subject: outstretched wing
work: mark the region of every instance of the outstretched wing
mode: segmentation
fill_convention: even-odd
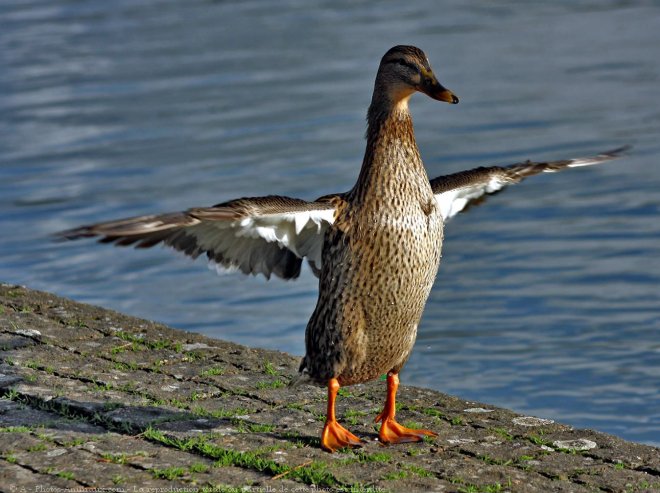
[[[482,167],[435,178],[430,183],[443,217],[445,221],[468,207],[480,204],[489,195],[497,193],[509,185],[517,183],[530,176],[543,172],[556,172],[566,168],[595,165],[620,157],[630,147],[626,146],[591,157],[545,162],[535,162],[529,161],[504,167]]]
[[[280,196],[268,196],[255,198],[243,198],[205,208],[195,208],[182,212],[143,216],[85,226],[61,232],[58,236],[69,239],[88,237],[100,237],[100,242],[111,243],[121,246],[133,245],[137,248],[146,248],[162,243],[195,258],[202,254],[219,267],[226,270],[239,270],[246,274],[262,274],[268,278],[273,274],[284,279],[297,278],[300,273],[302,258],[306,257],[313,267],[320,266],[324,231],[333,222],[335,209],[328,199],[312,202]]]
[[[238,270],[246,274],[263,274],[267,279],[273,274],[284,279],[293,279],[299,276],[303,257],[307,259],[317,277],[320,269],[324,233],[329,225],[333,223],[335,214],[335,198],[341,198],[343,194],[324,196],[313,202],[279,196],[271,196],[239,199],[206,208],[194,208],[182,212],[142,216],[84,226],[59,233],[58,237],[70,239],[86,237],[100,237],[99,241],[124,246],[133,245],[138,248],[146,248],[162,243],[195,258],[203,254],[221,270]],[[483,167],[435,178],[430,182],[444,219],[448,219],[470,206],[481,203],[486,197],[528,177],[543,172],[554,172],[566,168],[598,164],[619,157],[629,147],[622,147],[593,157],[547,162],[526,162],[503,167]]]

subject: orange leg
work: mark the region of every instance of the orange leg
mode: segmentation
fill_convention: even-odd
[[[434,437],[438,435],[431,431],[406,428],[395,421],[395,403],[396,395],[399,384],[398,373],[389,372],[387,375],[387,395],[383,411],[378,416],[375,421],[383,421],[379,433],[379,438],[382,443],[400,443],[421,441],[424,436],[429,436]]]
[[[321,438],[321,444],[323,449],[331,453],[341,448],[348,447],[358,447],[362,445],[361,440],[344,428],[337,422],[335,412],[335,406],[336,396],[340,386],[337,378],[333,378],[328,381],[328,393],[327,416]]]

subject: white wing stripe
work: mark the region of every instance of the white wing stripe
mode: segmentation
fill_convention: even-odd
[[[329,209],[292,213],[272,214],[256,217],[249,217],[229,223],[217,223],[213,225],[223,229],[228,228],[234,229],[235,237],[261,238],[269,242],[277,242],[280,246],[294,250],[298,238],[304,231],[309,230],[315,234],[320,234],[324,228],[334,220],[334,210]]]
[[[250,216],[231,221],[204,221],[189,228],[189,233],[195,236],[199,250],[209,252],[211,262],[218,272],[237,269],[245,273],[261,273],[268,277],[279,268],[284,268],[287,263],[285,249],[299,259],[306,258],[320,266],[324,231],[334,220],[334,209],[320,209],[295,212],[288,212]]]

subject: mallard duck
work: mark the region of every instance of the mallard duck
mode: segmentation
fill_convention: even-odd
[[[411,353],[416,337],[418,324],[439,266],[445,221],[484,197],[534,174],[601,163],[619,156],[621,149],[586,158],[549,162],[526,162],[504,167],[483,167],[429,180],[416,145],[408,100],[417,91],[437,100],[455,104],[460,101],[452,92],[439,83],[424,52],[414,46],[394,46],[381,58],[367,119],[366,150],[357,182],[349,192],[327,195],[312,202],[280,196],[243,198],[208,207],[190,209],[184,212],[143,216],[85,226],[60,233],[67,238],[101,236],[100,241],[143,248],[163,243],[194,258],[203,254],[219,268],[290,279],[298,277],[305,258],[319,279],[318,302],[305,331],[306,353],[301,363],[299,380],[328,387],[327,418],[320,438],[323,449],[332,452],[340,448],[360,446],[363,442],[337,422],[334,403],[340,387],[372,380],[386,373],[387,391],[383,410],[375,420],[382,422],[378,436],[381,443],[414,442],[436,434],[430,430],[408,429],[395,420],[398,375]]]

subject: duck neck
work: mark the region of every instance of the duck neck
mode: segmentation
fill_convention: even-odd
[[[419,184],[418,178],[422,178],[425,183],[429,181],[422,163],[415,139],[411,115],[408,108],[409,95],[394,101],[376,89],[367,116],[366,148],[361,170],[357,181],[351,192],[352,200],[362,202],[374,194],[381,199],[393,193],[400,195],[408,192],[412,193]]]

